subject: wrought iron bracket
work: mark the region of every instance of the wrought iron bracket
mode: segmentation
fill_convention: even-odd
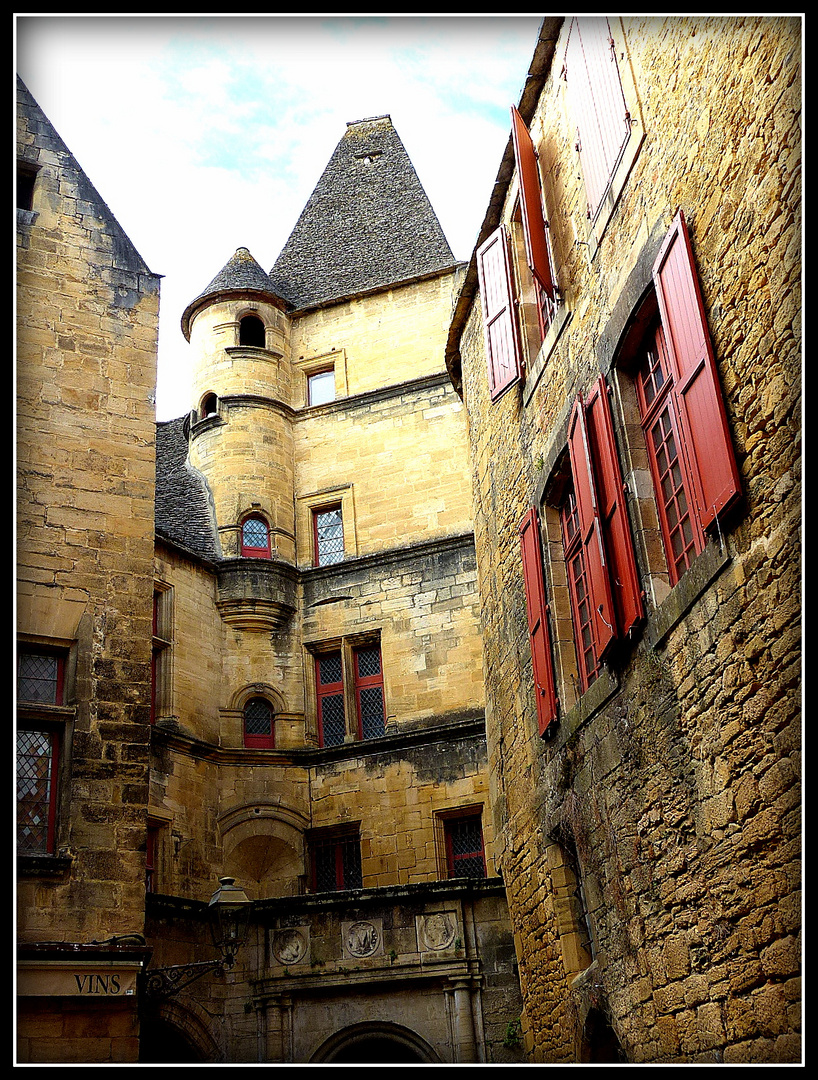
[[[223,975],[226,964],[222,959],[166,967],[146,971],[142,977],[142,990],[146,999],[154,1000],[171,997],[207,973],[217,971]]]

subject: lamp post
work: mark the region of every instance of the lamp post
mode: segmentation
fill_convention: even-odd
[[[239,949],[245,944],[247,939],[251,902],[232,877],[222,877],[208,904],[208,917],[213,943],[219,954],[218,959],[149,970],[144,975],[144,992],[147,999],[165,998],[171,996],[209,972],[218,971],[222,973],[234,966]]]

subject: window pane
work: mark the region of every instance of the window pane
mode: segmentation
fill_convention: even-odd
[[[342,678],[342,666],[340,653],[327,653],[319,656],[318,660],[319,682],[321,686],[326,686],[341,682]]]
[[[269,703],[262,699],[254,699],[248,703],[245,709],[245,730],[248,735],[270,735],[272,730],[272,711]]]
[[[311,375],[308,380],[308,396],[310,405],[318,405],[335,400],[335,377],[334,370],[330,370]]]
[[[320,566],[329,565],[342,561],[344,552],[344,545],[342,511],[340,507],[335,507],[327,510],[314,512],[315,526],[316,564]]]
[[[242,540],[245,547],[263,548],[266,549],[268,545],[268,530],[265,522],[257,518],[249,518],[243,523],[242,530]]]
[[[385,724],[383,704],[383,693],[380,686],[361,688],[359,695],[361,728],[363,739],[375,738],[385,734]]]
[[[17,841],[19,851],[44,853],[48,851],[53,804],[52,795],[54,752],[53,736],[46,732],[30,731],[20,731],[17,737]]]
[[[31,653],[21,653],[18,657],[18,700],[43,704],[60,704],[59,683],[60,659],[54,655]]]
[[[323,746],[334,746],[343,744],[346,733],[343,694],[325,695],[320,698],[321,730],[321,740]]]
[[[485,878],[486,874],[483,850],[481,821],[479,817],[470,817],[450,821],[446,823],[447,840],[449,853],[450,871],[453,876],[462,876],[476,878]]]

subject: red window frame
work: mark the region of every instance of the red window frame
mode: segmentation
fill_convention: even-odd
[[[487,875],[481,815],[477,814],[463,814],[447,817],[444,821],[444,833],[448,878],[466,877],[483,880]]]
[[[242,557],[249,557],[271,559],[271,544],[269,523],[259,514],[248,514],[241,520],[240,547]],[[246,530],[251,524],[256,527],[261,526],[259,532],[263,531],[265,543],[261,544],[248,543],[246,539]]]
[[[345,740],[346,732],[342,653],[338,651],[319,653],[315,658],[315,672],[317,707],[317,720],[319,744],[323,747],[342,745]],[[338,675],[337,679],[330,677],[336,670]]]
[[[147,828],[146,839],[145,887],[147,893],[152,893],[156,891],[157,859],[159,835],[159,827],[154,825],[149,824]]]
[[[315,566],[328,566],[343,561],[345,551],[343,525],[343,516],[342,506],[340,502],[312,509],[313,539],[313,562]],[[321,519],[335,514],[339,515],[336,523],[323,523]],[[340,537],[337,533],[340,528]]]
[[[379,737],[385,735],[385,717],[383,679],[383,668],[380,648],[377,643],[369,643],[353,648],[353,673],[358,731],[361,740]]]
[[[565,67],[566,81],[578,130],[577,143],[586,190],[589,217],[594,217],[599,209],[631,133],[630,117],[624,95],[609,24],[606,16],[574,17],[570,28]]]
[[[275,745],[275,716],[273,708],[268,700],[257,695],[248,699],[244,706],[243,713],[243,740],[245,748],[252,749],[273,749]],[[260,705],[264,708],[264,717],[252,713],[258,714]],[[249,730],[253,728],[258,730]]]
[[[362,888],[362,876],[360,838],[358,833],[345,833],[312,838],[309,842],[311,892],[343,891]]]

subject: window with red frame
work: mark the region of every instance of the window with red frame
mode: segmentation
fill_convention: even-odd
[[[243,520],[241,527],[241,553],[242,557],[271,558],[270,530],[265,519],[258,515],[250,515]]]
[[[18,651],[17,700],[22,707],[16,741],[17,813],[17,847],[20,854],[53,854],[56,846],[57,787],[61,726],[55,721],[49,723],[46,716],[37,719],[25,715],[27,711],[47,711],[49,706],[63,705],[65,657],[55,652]]]
[[[310,862],[311,892],[333,892],[362,888],[362,876],[360,840],[357,832],[340,834],[328,831],[325,835],[315,834],[308,842]]]
[[[331,565],[343,561],[344,551],[343,515],[341,505],[337,504],[313,510],[313,541],[314,565],[319,566]]]
[[[346,733],[342,653],[338,650],[317,655],[315,659],[318,723],[318,737],[321,746],[335,746],[344,744]]]
[[[271,704],[263,697],[254,697],[246,702],[243,712],[243,741],[246,748],[272,749],[275,745],[274,732],[274,714]]]
[[[674,585],[703,547],[709,531],[718,531],[720,521],[741,496],[740,479],[694,262],[691,241],[684,217],[679,211],[655,261],[653,271],[657,315],[636,357],[636,390],[671,581]]]
[[[486,870],[481,817],[479,813],[447,818],[444,822],[444,831],[448,874],[449,878],[464,877],[483,880],[487,875]]]
[[[148,825],[146,841],[146,892],[151,893],[155,892],[157,887],[157,861],[159,838],[159,826]]]
[[[353,650],[353,667],[359,736],[362,740],[379,737],[385,734],[385,719],[383,681],[380,646],[376,643],[359,646]]]

